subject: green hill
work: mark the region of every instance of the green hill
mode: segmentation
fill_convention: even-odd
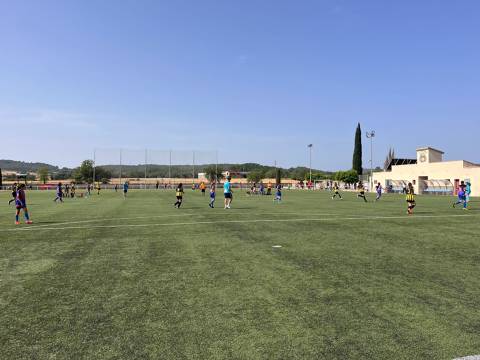
[[[59,167],[45,163],[35,162],[29,162],[10,160],[0,159],[0,169],[8,171],[13,171],[21,173],[37,172],[39,168],[45,167],[49,169],[49,171],[54,172],[59,170]]]

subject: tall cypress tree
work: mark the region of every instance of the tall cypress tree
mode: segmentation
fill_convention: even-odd
[[[356,129],[355,138],[355,143],[354,147],[353,160],[352,169],[357,171],[358,175],[362,175],[363,173],[362,158],[362,136],[360,124],[359,122]]]

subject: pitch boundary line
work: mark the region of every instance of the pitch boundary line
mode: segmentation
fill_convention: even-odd
[[[419,215],[411,217],[407,216],[383,216],[361,217],[349,217],[327,218],[310,218],[288,219],[259,219],[237,220],[202,221],[191,222],[169,223],[137,224],[98,225],[88,226],[50,227],[41,227],[37,226],[3,230],[10,232],[26,232],[40,230],[75,230],[82,229],[86,230],[108,228],[123,228],[158,227],[181,226],[204,225],[224,224],[247,223],[260,223],[295,222],[313,222],[336,221],[354,221],[361,220],[368,221],[372,220],[405,219],[412,220],[417,219],[440,218],[453,218],[474,217],[474,215],[465,215]]]

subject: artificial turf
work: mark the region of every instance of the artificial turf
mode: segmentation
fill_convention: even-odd
[[[215,210],[208,207],[208,197],[187,189],[181,210],[173,208],[174,192],[162,190],[132,190],[125,201],[119,192],[106,191],[88,198],[68,199],[62,204],[54,203],[52,192],[27,191],[27,199],[34,224],[14,226],[14,206],[7,206],[8,191],[0,194],[0,359],[447,359],[480,353],[480,202],[473,201],[469,212],[451,208],[452,198],[419,196],[415,216],[407,216],[404,198],[396,195],[385,196],[379,203],[364,203],[352,193],[344,193],[344,200],[332,200],[327,192],[285,191],[283,204],[274,204],[271,197],[249,197],[237,190],[231,210],[224,210],[219,196]]]

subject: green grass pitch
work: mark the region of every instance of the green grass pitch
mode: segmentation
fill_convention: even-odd
[[[327,192],[285,191],[283,204],[273,204],[272,197],[248,197],[237,190],[231,210],[223,210],[221,193],[215,209],[208,208],[208,197],[186,189],[184,208],[173,209],[174,193],[170,191],[130,191],[128,200],[111,190],[87,199],[67,199],[64,204],[54,204],[52,192],[27,191],[27,199],[34,224],[14,226],[14,206],[7,206],[8,192],[0,193],[0,359],[447,359],[480,353],[480,202],[473,200],[470,212],[452,208],[453,197],[418,197],[415,216],[407,217],[404,196],[387,195],[379,202],[364,203],[352,193],[344,193],[344,201],[332,200]]]

